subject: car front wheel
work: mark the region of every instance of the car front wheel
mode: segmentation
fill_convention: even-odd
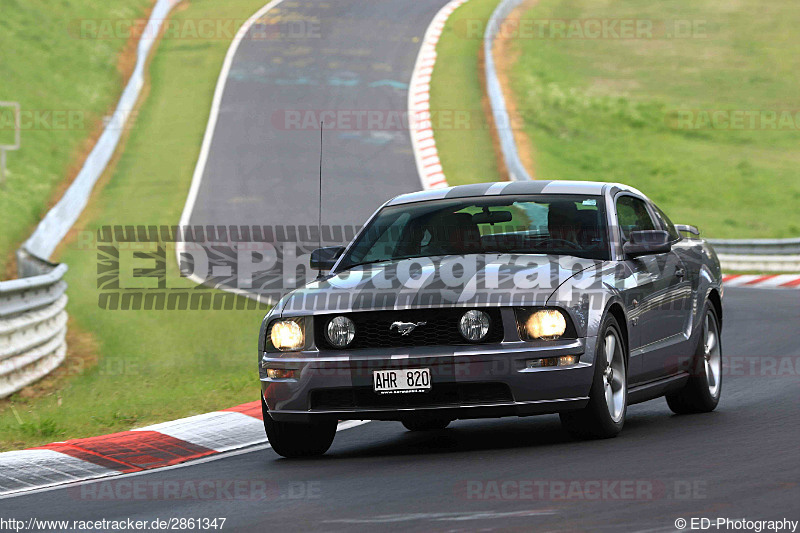
[[[684,387],[680,390],[665,397],[671,410],[677,414],[683,414],[709,412],[715,409],[720,399],[722,383],[722,354],[720,330],[717,314],[712,304],[707,303],[701,333],[692,363],[691,376]]]
[[[627,406],[627,377],[626,352],[618,323],[613,316],[607,315],[600,329],[601,333],[598,337],[594,377],[590,392],[588,404],[581,410],[562,412],[560,416],[562,426],[572,435],[583,438],[608,438],[616,436],[623,428]]]
[[[288,458],[310,457],[323,455],[330,447],[334,439],[337,428],[338,422],[334,420],[311,423],[280,422],[272,419],[262,397],[262,409],[265,431],[272,449],[281,456]]]

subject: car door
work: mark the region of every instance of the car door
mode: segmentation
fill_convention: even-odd
[[[678,364],[677,358],[674,365],[670,362],[671,353],[670,346],[679,340],[683,333],[682,314],[675,309],[683,303],[676,303],[676,298],[680,298],[684,275],[682,263],[678,255],[671,252],[623,259],[632,274],[633,283],[626,291],[626,301],[632,328],[630,357],[640,359],[640,373],[636,378],[636,382],[647,382],[675,372]],[[622,245],[627,241],[632,231],[661,229],[654,219],[644,199],[628,194],[620,194],[616,200],[617,223]]]
[[[664,350],[653,352],[650,357],[654,359],[654,363],[663,367],[669,375],[678,372],[679,362],[692,355],[695,347],[690,345],[689,341],[694,313],[693,302],[697,301],[697,295],[700,271],[698,260],[697,246],[689,240],[683,238],[669,218],[659,207],[651,203],[652,214],[660,228],[668,232],[671,238],[672,246],[671,254],[677,256],[676,269],[667,271],[665,275],[675,277],[671,299],[671,304],[667,310],[670,322],[675,324],[679,334]]]

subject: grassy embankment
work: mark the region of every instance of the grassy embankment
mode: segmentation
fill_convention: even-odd
[[[600,3],[589,0],[542,0],[523,12],[524,19],[533,19],[522,36],[506,45],[503,61],[515,60],[509,73],[519,120],[533,144],[536,176],[540,179],[617,180],[638,187],[660,204],[676,221],[699,225],[706,236],[721,238],[797,237],[800,233],[800,182],[795,171],[800,157],[800,115],[796,114],[800,39],[795,31],[800,15],[793,0],[774,1],[767,7],[755,0],[734,3],[681,1],[654,5],[650,2]],[[454,13],[442,38],[432,89],[433,109],[479,110],[482,96],[477,58],[480,46],[474,23],[488,18],[497,0],[473,0]],[[494,179],[498,176],[485,119],[476,114],[468,131],[439,129],[435,133],[445,172],[452,185]],[[612,38],[622,21],[645,21],[653,26],[629,39]],[[585,38],[600,23],[612,28],[608,38]],[[550,32],[550,21],[576,24],[578,29]]]
[[[586,20],[635,20],[652,22],[652,38],[645,32],[635,39],[595,39],[538,37],[516,40],[510,47],[521,55],[512,70],[511,83],[518,108],[524,110],[525,129],[535,148],[538,177],[621,181],[641,189],[665,209],[674,221],[699,225],[705,236],[721,238],[800,237],[800,179],[796,176],[800,154],[800,123],[798,89],[800,66],[800,13],[794,0],[725,2],[645,2],[610,3],[587,0],[542,0],[524,14],[527,19],[577,21],[582,29],[591,29]],[[720,111],[718,123],[708,123],[710,111]],[[755,124],[750,123],[749,112],[757,112]]]
[[[133,42],[125,39],[92,39],[92,26],[81,23],[143,17],[153,0],[124,0],[112,2],[101,0],[67,0],[56,2],[45,0],[4,0],[0,12],[0,101],[20,102],[22,112],[21,149],[7,153],[7,184],[0,192],[0,279],[12,278],[16,272],[5,272],[9,255],[30,233],[47,209],[48,204],[63,184],[65,176],[74,176],[91,143],[90,138],[99,133],[104,115],[112,111],[133,65]],[[0,144],[12,144],[14,125],[10,108],[0,109]]]
[[[499,0],[470,0],[455,11],[448,20],[437,47],[437,60],[431,83],[431,107],[433,111],[435,141],[449,185],[457,185],[487,181],[497,181],[502,179],[492,143],[492,135],[482,101],[484,97],[480,58],[482,53],[482,37],[485,24]]]
[[[74,235],[57,258],[69,265],[69,312],[77,327],[94,335],[100,360],[89,368],[76,365],[74,375],[63,378],[51,393],[33,398],[19,393],[0,403],[0,449],[14,449],[62,439],[103,434],[222,408],[258,399],[258,384],[255,369],[255,348],[259,322],[265,311],[105,311],[98,308],[97,252]],[[206,125],[213,92],[230,39],[171,38],[163,37],[152,59],[146,96],[120,156],[96,193],[78,226],[92,234],[102,225],[129,224],[176,224],[181,214]],[[223,4],[210,0],[195,0],[176,9],[171,17],[176,20],[245,19],[264,4],[263,0],[229,0]],[[167,270],[177,272],[173,253],[167,253]],[[195,287],[190,281],[178,280],[180,286]]]

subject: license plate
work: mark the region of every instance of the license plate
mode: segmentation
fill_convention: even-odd
[[[402,393],[425,392],[431,388],[431,376],[430,369],[426,368],[422,369],[386,370],[373,371],[373,379],[374,391],[381,394],[396,393]]]

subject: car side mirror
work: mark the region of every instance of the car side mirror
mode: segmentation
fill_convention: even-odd
[[[344,253],[345,248],[340,246],[334,246],[332,247],[324,247],[312,251],[310,259],[310,268],[317,270],[331,270],[340,256]]]
[[[670,252],[671,248],[670,237],[668,231],[658,230],[645,230],[641,231],[632,231],[629,236],[629,240],[624,244],[623,249],[626,256],[631,257],[664,253]]]
[[[682,232],[689,233],[696,236],[700,236],[700,231],[696,226],[680,224],[676,224],[675,227],[677,231]]]

